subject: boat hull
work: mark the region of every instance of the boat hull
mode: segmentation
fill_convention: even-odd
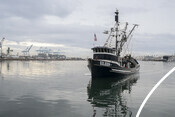
[[[118,77],[126,75],[133,74],[138,72],[140,67],[139,65],[134,68],[125,68],[121,67],[119,63],[115,62],[109,61],[100,60],[88,59],[88,67],[91,72],[92,79],[93,78],[109,77],[115,76],[117,77],[118,75]]]

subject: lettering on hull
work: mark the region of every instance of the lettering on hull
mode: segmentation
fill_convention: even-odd
[[[110,66],[112,65],[110,63],[102,61],[100,61],[100,65],[103,66],[111,67]]]

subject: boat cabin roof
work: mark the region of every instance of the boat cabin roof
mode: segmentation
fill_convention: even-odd
[[[115,50],[116,52],[115,48],[111,48],[102,46],[100,46],[92,48],[93,52],[97,52],[100,53],[98,52],[103,53],[101,52],[106,53],[111,53],[115,54]]]

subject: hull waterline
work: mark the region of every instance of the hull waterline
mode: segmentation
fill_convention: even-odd
[[[129,69],[127,68],[123,68],[118,65],[114,63],[111,63],[107,62],[111,65],[110,66],[106,66],[100,65],[100,62],[102,61],[98,60],[88,59],[88,67],[91,72],[91,74],[92,78],[105,77],[119,77],[128,75],[136,73],[139,71],[140,66],[139,66],[136,68]],[[116,67],[111,67],[111,66],[115,66]]]

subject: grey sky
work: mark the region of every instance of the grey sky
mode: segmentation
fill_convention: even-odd
[[[6,37],[5,47],[9,46],[14,49],[20,51],[33,42],[35,47],[33,50],[39,48],[40,44],[47,47],[47,43],[54,44],[58,44],[54,47],[61,49],[66,52],[66,54],[73,56],[81,56],[85,57],[90,55],[90,49],[93,45],[93,34],[97,33],[98,45],[102,45],[105,41],[107,37],[102,34],[103,30],[109,29],[114,23],[114,12],[117,7],[120,13],[119,18],[121,22],[129,22],[129,24],[135,23],[139,24],[139,28],[137,28],[133,38],[132,45],[133,45],[132,49],[136,55],[145,54],[162,54],[166,53],[171,54],[175,53],[175,16],[173,12],[175,11],[175,2],[172,0],[108,0],[110,1],[102,0],[35,0],[0,0],[0,37]],[[21,42],[29,42],[27,43],[18,44]],[[16,43],[17,45],[13,44]],[[63,45],[65,46],[58,46]]]

